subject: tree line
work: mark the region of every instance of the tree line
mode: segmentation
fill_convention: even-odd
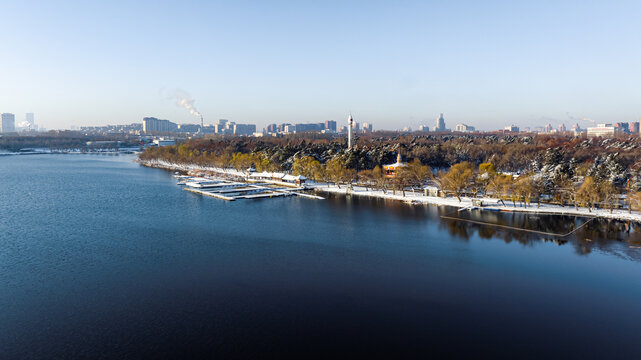
[[[441,192],[442,196],[455,196],[460,202],[463,196],[474,198],[495,198],[506,206],[508,201],[513,207],[522,206],[526,208],[534,202],[538,208],[542,202],[558,204],[563,206],[584,207],[590,210],[600,207],[607,207],[611,212],[622,205],[620,200],[625,199],[628,210],[641,210],[641,190],[632,189],[628,181],[622,188],[612,181],[612,177],[605,177],[595,172],[595,167],[581,167],[573,175],[551,176],[543,172],[515,174],[498,172],[492,163],[482,163],[478,167],[468,161],[455,164],[447,170],[434,171],[416,159],[398,168],[393,177],[387,177],[381,167],[377,166],[371,170],[355,171],[346,167],[340,158],[335,158],[323,164],[311,157],[303,157],[295,160],[292,170],[294,174],[306,176],[312,180],[348,186],[357,185],[383,191],[400,192],[404,196],[406,191],[423,191],[426,185],[430,185]]]
[[[252,167],[259,171],[285,171],[304,176],[312,180],[344,186],[358,185],[387,192],[423,191],[426,186],[432,186],[446,196],[494,198],[506,205],[528,207],[535,203],[538,207],[543,202],[592,209],[603,206],[612,210],[623,205],[630,210],[641,208],[641,178],[639,174],[641,164],[636,161],[638,139],[572,139],[564,137],[523,138],[509,137],[442,137],[435,144],[426,145],[439,139],[435,137],[407,137],[375,138],[351,151],[345,151],[343,139],[307,138],[260,140],[243,138],[198,140],[167,147],[148,148],[139,157],[144,160],[161,159],[168,161],[242,170]],[[438,148],[441,158],[461,157],[470,146],[484,155],[478,158],[444,163],[421,156],[425,149]],[[408,162],[392,177],[386,177],[382,165],[393,163],[399,150]],[[583,156],[584,151],[591,151],[591,157]],[[594,156],[594,150],[600,151],[598,156]]]

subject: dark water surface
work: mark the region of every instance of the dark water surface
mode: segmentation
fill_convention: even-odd
[[[454,210],[435,206],[413,206],[391,202],[338,198],[315,200],[296,197],[226,202],[182,191],[166,171],[138,167],[129,156],[67,155],[1,156],[0,162],[0,359],[43,358],[226,358],[367,356],[371,357],[490,356],[509,358],[641,358],[641,252],[638,228],[625,223],[594,221],[573,237],[563,240],[495,229],[441,218]],[[541,222],[515,217],[513,221]]]

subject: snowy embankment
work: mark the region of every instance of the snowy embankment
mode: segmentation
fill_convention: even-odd
[[[396,200],[411,203],[440,205],[460,208],[473,207],[472,198],[463,197],[460,202],[455,196],[447,198],[428,196],[418,192],[406,191],[404,197],[401,191],[389,191],[376,190],[359,186],[353,186],[349,188],[345,185],[338,186],[333,184],[317,183],[308,183],[307,187],[320,192],[347,195]],[[587,216],[641,222],[641,213],[637,212],[630,213],[626,210],[614,210],[611,214],[609,209],[594,209],[590,212],[587,208],[579,207],[577,211],[573,206],[565,206],[546,204],[541,204],[539,208],[535,203],[531,204],[526,208],[521,204],[517,203],[515,208],[511,202],[506,202],[504,207],[497,199],[489,198],[474,198],[474,200],[481,200],[483,204],[483,209],[492,210],[523,212],[551,214]],[[242,171],[212,167],[202,166],[194,164],[180,164],[159,160],[140,160],[139,162],[144,166],[160,168],[176,171],[191,172],[211,172],[230,177],[246,178],[248,174]]]
[[[517,202],[516,207],[510,202],[506,202],[504,207],[497,199],[489,198],[470,198],[462,197],[460,203],[456,197],[451,197],[445,198],[430,196],[426,196],[418,192],[406,191],[404,197],[401,191],[396,192],[368,189],[364,187],[354,186],[350,189],[344,185],[339,186],[317,183],[319,184],[308,184],[308,186],[319,192],[376,198],[395,200],[419,204],[428,204],[450,206],[460,208],[473,207],[472,200],[481,200],[483,204],[482,208],[486,210],[493,210],[536,213],[566,215],[574,215],[615,219],[620,220],[628,220],[641,222],[641,213],[635,212],[629,214],[627,210],[614,210],[611,214],[609,209],[594,209],[590,212],[585,208],[579,207],[577,211],[573,206],[565,206],[546,204],[542,204],[537,208],[537,204],[531,204],[526,208]]]
[[[168,170],[186,172],[213,172],[225,176],[234,177],[245,178],[247,177],[247,173],[233,169],[203,166],[194,164],[181,164],[169,162],[162,160],[139,160],[138,162],[143,166],[166,169]]]

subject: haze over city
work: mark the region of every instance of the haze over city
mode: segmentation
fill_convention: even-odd
[[[641,4],[635,1],[582,1],[476,2],[470,1],[338,2],[204,2],[48,2],[24,1],[0,3],[4,31],[0,32],[3,54],[0,58],[0,112],[15,113],[19,122],[26,112],[34,112],[40,126],[51,129],[73,126],[138,123],[145,116],[155,116],[179,123],[195,123],[200,120],[178,106],[172,96],[177,89],[188,93],[207,124],[221,118],[244,123],[255,123],[260,128],[270,123],[345,121],[350,110],[359,121],[373,123],[377,129],[400,129],[406,126],[432,125],[439,113],[445,113],[449,125],[464,122],[482,130],[512,125],[529,126],[578,122],[572,118],[586,117],[605,123],[637,121],[641,115],[638,104],[641,78],[638,21]]]

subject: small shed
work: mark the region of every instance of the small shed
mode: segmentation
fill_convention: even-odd
[[[301,175],[295,175],[297,176],[291,175],[285,175],[284,177],[283,175],[282,181],[298,185],[303,185],[307,179],[307,178]]]
[[[434,186],[428,185],[423,188],[425,197],[426,196],[437,197],[445,197],[443,191],[438,188]]]

